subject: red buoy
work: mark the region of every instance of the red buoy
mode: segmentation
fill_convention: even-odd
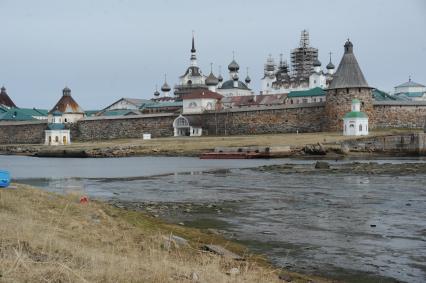
[[[83,204],[87,204],[88,202],[88,197],[86,196],[81,196],[80,199],[80,203]]]

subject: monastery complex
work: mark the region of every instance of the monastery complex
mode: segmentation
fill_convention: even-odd
[[[156,89],[151,99],[129,98],[121,98],[100,110],[86,111],[73,99],[70,87],[65,87],[57,103],[50,110],[21,108],[17,107],[3,86],[0,90],[0,144],[25,143],[42,143],[50,145],[65,145],[74,140],[84,141],[123,138],[131,138],[180,136],[225,135],[302,132],[339,131],[345,135],[368,135],[369,129],[382,128],[424,128],[426,118],[426,87],[409,79],[408,82],[396,86],[394,93],[387,93],[369,85],[355,56],[356,46],[348,39],[344,44],[344,54],[336,68],[332,61],[331,52],[325,70],[318,58],[318,49],[311,46],[308,31],[302,31],[299,46],[292,50],[290,56],[290,65],[281,55],[277,65],[272,55],[268,57],[264,66],[264,75],[261,79],[261,89],[259,94],[254,93],[250,85],[252,80],[247,70],[244,77],[240,71],[240,66],[234,56],[228,67],[228,73],[222,76],[221,72],[214,75],[212,66],[207,76],[203,73],[198,64],[196,45],[194,35],[192,38],[189,64],[174,86],[169,85],[166,75],[160,91]]]

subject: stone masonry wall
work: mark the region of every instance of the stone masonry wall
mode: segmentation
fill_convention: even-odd
[[[16,122],[0,123],[0,144],[39,144],[44,143],[45,136],[45,132],[44,132],[47,128],[47,122],[41,122],[38,121],[34,122]]]
[[[375,122],[375,128],[425,128],[426,116],[426,104],[422,105],[402,105],[386,103],[376,103],[374,106],[373,118]]]
[[[203,133],[210,135],[237,135],[260,134],[286,133],[299,131],[300,132],[315,132],[320,131],[324,120],[324,103],[313,103],[304,107],[297,106],[289,107],[276,107],[275,109],[243,110],[235,110],[228,112],[213,113],[203,114]]]
[[[162,137],[173,136],[173,122],[177,115],[169,115],[153,115],[141,117],[130,116],[109,118],[107,119],[103,118],[82,120],[72,127],[71,132],[71,139],[81,141],[102,140],[126,138],[142,138],[144,133],[150,133],[153,138]]]
[[[279,106],[272,108],[265,108],[233,109],[229,111],[199,115],[190,115],[200,117],[203,135],[231,135],[264,134],[296,132],[318,132],[324,130],[327,119],[324,103],[311,103],[313,104]],[[89,141],[128,138],[142,138],[144,133],[151,133],[153,138],[173,136],[173,122],[177,115],[173,114],[152,114],[154,115],[89,118],[78,122],[70,126],[71,134],[71,141]],[[375,102],[370,115],[370,124],[378,128],[425,128],[426,112],[426,103],[415,103]],[[47,127],[46,122],[38,121],[34,122],[0,122],[0,144],[39,144],[44,142],[44,131]],[[333,124],[341,124],[341,118],[336,121],[329,121]]]

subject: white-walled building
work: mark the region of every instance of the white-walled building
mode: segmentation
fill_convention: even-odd
[[[202,134],[201,117],[188,116],[184,116],[180,115],[173,121],[174,135],[175,137],[180,136],[201,136]]]
[[[48,123],[54,123],[53,112],[57,111],[61,113],[61,123],[74,123],[81,119],[83,119],[85,115],[84,111],[72,97],[71,94],[71,90],[66,86],[63,90],[63,94],[61,98],[49,112],[48,117]]]
[[[369,130],[368,127],[368,117],[365,113],[360,111],[360,107],[361,103],[359,99],[352,99],[351,112],[346,113],[343,119],[344,122],[343,135],[348,136],[361,136],[368,135]]]
[[[145,99],[129,98],[121,98],[113,103],[102,110],[100,112],[110,111],[115,110],[137,110],[145,104],[152,102],[150,101]]]
[[[218,105],[218,101],[223,97],[219,94],[208,90],[196,90],[188,94],[183,97],[183,114],[200,114],[206,111],[211,111],[216,110]]]
[[[409,81],[399,85],[394,88],[394,95],[402,98],[407,100],[416,101],[426,101],[426,86],[412,81],[409,77]]]
[[[63,122],[63,113],[59,111],[54,111],[50,114],[51,116],[51,121],[48,125],[48,130],[45,130],[45,145],[66,145],[71,143],[70,134],[70,130],[65,128],[65,126]]]

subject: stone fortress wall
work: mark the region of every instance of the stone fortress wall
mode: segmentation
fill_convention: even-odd
[[[20,122],[0,122],[0,144],[39,144],[44,143],[45,137],[45,132],[43,131],[47,129],[47,121],[32,121],[34,122],[26,121]]]
[[[262,134],[301,132],[313,132],[326,131],[330,122],[328,120],[325,103],[310,103],[312,104],[288,105],[264,108],[258,108],[234,109],[227,111],[205,113],[191,116],[200,116],[202,123],[203,135],[229,135]],[[153,138],[173,136],[173,122],[178,114],[154,114],[150,115],[87,118],[71,125],[71,141],[90,141],[127,138],[142,138],[144,133],[151,133]],[[373,102],[373,109],[369,111],[371,124],[371,129],[378,128],[424,128],[426,119],[426,103],[412,102]],[[39,144],[44,142],[44,130],[48,128],[46,122],[0,122],[0,144]],[[343,124],[341,117],[332,122],[333,126]]]

